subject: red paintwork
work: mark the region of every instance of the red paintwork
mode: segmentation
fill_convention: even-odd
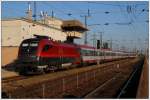
[[[65,43],[56,42],[51,40],[46,39],[42,39],[41,41],[40,39],[38,50],[37,56],[44,57],[54,58],[63,57],[72,58],[79,59],[80,57],[80,51],[79,53],[78,48],[77,46]],[[49,45],[52,46],[48,51],[44,52],[42,50],[45,45]],[[80,61],[76,60],[77,63],[80,63],[78,62]]]
[[[78,51],[78,48],[90,49],[94,49],[93,50],[97,48],[95,48],[90,46],[84,45],[76,45],[64,43],[57,42],[50,40],[46,39],[42,39],[41,41],[40,39],[38,50],[37,56],[44,57],[54,58],[63,57],[71,58],[75,58],[77,60],[73,63],[77,64],[81,63],[80,55],[80,51]],[[52,46],[51,49],[50,49],[47,51],[46,52],[42,52],[42,50],[45,45],[49,45]],[[88,62],[91,63],[96,62],[96,60],[88,60],[84,62]],[[100,49],[103,51],[110,51],[112,50],[106,49]]]
[[[64,57],[69,58],[73,58],[76,60],[72,63],[76,64],[80,64],[81,62],[81,57],[79,49],[88,49],[95,50],[96,48],[90,46],[84,45],[79,45],[69,44],[65,43],[57,42],[47,39],[41,39],[39,42],[38,48],[36,56],[40,57],[53,58],[57,58]],[[44,51],[42,51],[45,45],[49,45],[52,47],[47,51],[42,52]],[[83,61],[85,62],[92,63],[97,61],[95,60],[86,60],[88,61]],[[99,49],[97,50],[106,51],[113,51],[110,49]],[[102,59],[105,60],[113,60],[111,59]]]

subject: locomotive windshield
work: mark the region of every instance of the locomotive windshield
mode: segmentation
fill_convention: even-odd
[[[28,54],[32,55],[36,54],[36,53],[38,46],[38,42],[36,41],[32,42],[34,41],[30,42],[32,41],[28,42],[30,41],[26,42],[23,42],[20,49],[21,49],[21,54]]]

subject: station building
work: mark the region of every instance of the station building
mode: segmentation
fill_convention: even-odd
[[[1,21],[2,29],[2,40],[1,38],[2,44],[2,66],[6,65],[14,61],[17,57],[19,46],[21,42],[25,39],[32,38],[34,34],[48,36],[52,38],[54,40],[65,41],[69,42],[73,42],[74,38],[81,38],[84,31],[88,31],[87,30],[83,24],[80,21],[76,20],[64,20],[53,17],[48,16],[42,20],[39,20],[35,21],[30,18],[9,19],[4,19]]]

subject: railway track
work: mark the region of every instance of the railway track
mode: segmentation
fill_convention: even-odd
[[[144,60],[143,58],[143,61],[139,62],[136,66],[135,64],[135,69],[132,73],[129,78],[125,83],[122,88],[119,92],[117,96],[117,98],[136,98],[137,89],[138,87],[139,81],[141,74],[143,66]]]
[[[122,78],[124,77],[122,72],[120,72],[112,77],[108,79],[104,83],[97,87],[93,90],[83,96],[83,98],[111,98],[109,97],[114,98],[135,98],[137,88],[138,80],[140,79],[138,79],[140,75],[141,68],[142,68],[141,66],[143,65],[142,60],[135,65],[134,66],[134,70],[131,72],[130,72],[129,76],[125,78],[128,81],[124,82],[120,82],[124,85],[120,85],[123,88],[119,88],[119,92],[114,95],[113,91],[114,93],[115,91],[110,90],[113,89],[115,90],[115,84],[119,84],[117,85],[119,86],[120,83],[117,82],[122,81],[120,80],[121,76]],[[118,91],[116,88],[116,92]]]
[[[35,76],[33,77],[37,76],[35,75],[39,76],[40,76],[40,75],[38,75],[37,74],[32,76],[22,76],[24,75],[15,76],[7,78],[2,79],[2,83],[7,83],[14,82],[20,80],[26,79],[30,77],[31,77]],[[130,60],[126,59],[127,60],[121,60],[115,61],[108,63],[104,63],[103,67],[102,65],[100,69],[106,70],[107,68],[108,70],[108,66],[110,69],[110,66],[113,66],[120,63],[128,62]],[[49,74],[52,74],[53,72],[52,73],[48,73],[42,74],[41,73],[41,77],[43,75]],[[62,72],[67,70],[59,70],[61,71],[56,71],[58,72]],[[93,66],[88,66],[86,67],[91,67],[96,65],[91,65]],[[68,69],[68,71],[70,70],[74,70],[72,69]],[[83,68],[83,67],[82,66],[82,68]],[[74,69],[75,69],[75,68],[74,67]]]
[[[20,80],[26,79],[30,77],[22,76],[13,76],[15,77],[11,77],[2,79],[2,83],[7,83],[14,82]]]
[[[83,98],[89,98],[95,95],[97,95],[96,92],[100,91],[103,87],[115,80],[121,73],[121,72],[117,74],[110,78],[102,84],[94,89],[94,90],[90,92],[83,96]]]
[[[27,79],[32,77],[36,77],[36,76],[43,76],[44,77],[45,75],[54,73],[53,71],[52,73],[45,73],[45,74],[41,74],[41,75],[33,75],[33,76],[23,76],[24,75],[14,76],[14,77],[4,78],[4,79],[2,79],[2,82],[3,84],[12,83],[21,80]],[[112,66],[115,66],[116,64],[124,63],[129,61],[129,59],[125,59],[125,60],[112,61],[114,62],[106,63],[104,65],[100,67],[100,70],[107,70],[108,71],[108,69],[110,69],[110,65],[112,67]],[[66,71],[66,70],[60,70],[60,71],[57,71],[58,74],[60,72]],[[91,67],[96,65],[92,65],[92,66],[87,66],[87,67]],[[74,70],[75,68],[74,69],[69,69],[69,70],[67,70],[68,72],[69,70]],[[43,75],[44,75],[44,76]]]
[[[133,62],[130,60],[123,60],[125,61],[120,61],[120,63],[116,62],[118,63],[109,64],[106,66],[101,67],[99,70],[101,73],[103,78],[104,75],[105,76],[105,78],[106,79],[101,78],[104,80],[97,81],[93,80],[94,81],[96,81],[89,86],[91,87],[91,85],[94,87],[96,88],[94,88],[89,90],[85,88],[81,88],[83,89],[79,91],[85,91],[83,90],[87,91],[85,90],[89,91],[89,92],[82,95],[83,94],[78,91],[77,91],[73,93],[77,95],[70,95],[64,96],[65,98],[69,97],[67,98],[72,97],[83,98],[87,98],[91,96],[88,96],[94,93],[100,89],[102,89],[105,87],[106,89],[107,85],[110,85],[110,83],[112,88],[112,85],[117,83],[119,78],[123,79],[122,78],[124,79],[123,75],[124,71],[120,72],[120,68],[117,67],[117,64],[122,64],[123,62],[126,66],[128,63],[131,63],[131,67]],[[124,66],[123,68],[121,68],[121,70],[126,69]],[[101,98],[100,94],[99,96],[96,97]],[[96,84],[94,85],[94,83],[98,83],[96,86]],[[90,87],[88,86],[87,86],[88,88]],[[120,67],[122,66],[118,66]],[[125,74],[127,74],[126,72]],[[108,78],[108,76],[108,74],[109,76]],[[100,75],[99,77],[101,77]],[[122,84],[121,82],[120,84]],[[103,91],[105,90],[101,90]],[[93,98],[95,98],[94,96]],[[105,75],[107,75],[107,76],[106,76]],[[103,96],[102,97],[103,99]]]
[[[17,96],[18,98],[21,97],[22,94],[20,93],[24,93],[24,89],[26,90],[27,88],[28,92],[25,92],[25,94],[29,95],[33,93],[34,94],[38,92],[40,90],[46,91],[51,90],[51,94],[53,90],[54,95],[53,93],[54,98],[55,97],[59,97],[58,94],[59,95],[61,95],[60,91],[63,93],[67,90],[62,90],[56,89],[57,87],[61,89],[63,88],[61,87],[68,87],[68,85],[71,86],[72,90],[75,90],[74,87],[77,83],[78,82],[78,86],[79,88],[84,86],[84,84],[80,84],[81,80],[84,83],[88,82],[88,80],[91,80],[91,77],[93,82],[96,80],[98,80],[98,84],[100,82],[101,78],[105,78],[103,76],[103,74],[106,75],[112,72],[110,71],[113,71],[113,73],[118,74],[119,74],[120,65],[123,63],[127,63],[126,64],[132,61],[133,60],[127,59],[123,59],[125,60],[116,61],[99,65],[100,66],[94,65],[85,67],[70,69],[71,70],[66,70],[58,72],[51,73],[35,76],[31,78],[24,76],[15,77],[8,79],[2,80],[2,84],[5,84],[5,87],[3,87],[3,91],[6,93],[11,94],[12,97],[16,97]],[[19,88],[18,89],[17,93],[13,92],[12,93],[13,89],[17,90],[15,89],[17,88],[13,88],[14,85],[13,82],[15,83],[15,87]],[[8,84],[9,86],[8,88],[6,83],[12,83],[12,89],[10,91],[11,84]],[[44,92],[44,97],[47,95],[45,94],[52,95],[48,92]],[[78,74],[79,81],[76,81],[77,79],[77,75],[76,77],[77,72]],[[105,79],[110,78],[108,79],[112,78],[110,76]],[[35,97],[37,97],[37,94],[33,96]],[[62,86],[62,82],[64,85],[66,86]],[[21,84],[24,87],[20,87]],[[72,80],[70,84],[70,79]],[[93,76],[94,77],[96,78],[94,80]],[[43,84],[47,84],[48,85],[43,85]],[[95,72],[95,76],[92,75],[94,75]],[[113,80],[115,78],[114,76]],[[89,83],[91,84],[90,86],[93,84]],[[59,92],[59,93],[57,92],[58,90]],[[100,77],[100,81],[99,79]],[[84,87],[83,89],[85,89]],[[86,92],[85,90],[84,92]],[[39,95],[41,95],[40,93]],[[32,96],[34,95],[30,95]],[[17,81],[19,82],[16,82]],[[36,85],[37,84],[39,85]],[[53,87],[54,86],[56,87]],[[19,91],[21,92],[18,92]]]

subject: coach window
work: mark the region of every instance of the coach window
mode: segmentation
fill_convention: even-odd
[[[86,50],[87,56],[91,55],[90,54],[90,51],[88,50]]]
[[[97,56],[99,56],[99,51],[95,51],[97,52]]]
[[[102,52],[100,50],[99,52],[99,56],[102,56]]]
[[[102,52],[102,56],[104,56],[104,52],[102,50],[101,54]]]
[[[106,52],[106,56],[109,56],[109,54],[110,53]]]
[[[110,57],[112,55],[110,51],[109,54]]]
[[[87,55],[87,51],[85,50],[82,51],[84,52],[83,55],[86,56]]]
[[[97,56],[97,51],[93,51],[95,52],[95,56]]]
[[[94,51],[96,52],[96,56],[100,55],[99,54],[99,52],[98,51]]]
[[[83,54],[83,50],[81,48],[80,53],[82,56]]]
[[[88,52],[89,51],[85,50],[85,56],[88,56]]]
[[[85,56],[88,56],[88,52],[89,51],[85,50]]]
[[[92,53],[89,49],[88,51],[88,56],[91,56],[92,54]]]
[[[81,53],[84,57],[86,52],[85,50],[81,50]]]
[[[86,55],[86,51],[84,50],[82,50],[82,55],[85,56]]]
[[[109,56],[111,56],[111,52],[109,52]]]
[[[109,56],[108,55],[107,51],[105,56]]]
[[[82,50],[83,57],[84,56],[86,55],[86,50]]]
[[[116,56],[118,56],[118,53],[116,53]]]
[[[113,54],[114,53],[110,52],[110,56],[113,56]]]
[[[87,50],[88,54],[88,56],[91,56],[91,51],[89,50]]]
[[[91,51],[91,56],[94,56],[94,51]]]
[[[88,51],[88,56],[91,56],[92,54],[92,53],[89,49]]]
[[[104,55],[107,56],[107,52],[106,51]]]
[[[106,51],[105,56],[108,56],[108,53]]]
[[[102,55],[100,51],[99,52],[99,56],[101,56]]]
[[[96,56],[96,51],[92,51],[92,56]]]
[[[109,56],[109,52],[108,53],[107,51],[106,56]]]
[[[95,56],[99,56],[99,52],[97,50],[96,53],[97,55]]]
[[[115,56],[115,53],[113,53],[113,56]]]
[[[81,48],[80,52],[82,56],[83,54],[84,53],[82,49]]]
[[[114,54],[115,53],[111,52],[111,56],[114,56]]]

